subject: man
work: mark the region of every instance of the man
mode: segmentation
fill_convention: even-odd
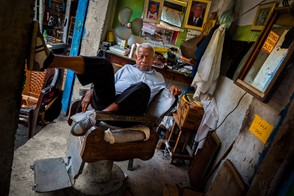
[[[165,88],[165,82],[163,76],[159,73],[152,69],[152,65],[155,58],[155,53],[153,47],[146,43],[141,44],[137,49],[135,57],[136,61],[136,65],[126,65],[123,67],[114,75],[112,64],[105,58],[95,56],[95,57],[78,56],[74,57],[54,55],[47,47],[39,30],[38,23],[35,23],[33,35],[32,46],[33,51],[31,52],[28,69],[41,70],[48,68],[64,68],[73,70],[76,73],[79,80],[82,85],[93,83],[93,90],[86,93],[85,97],[82,101],[82,110],[84,113],[90,103],[95,110],[114,112],[125,115],[140,115],[144,113],[148,105],[153,98],[161,89]],[[71,131],[72,135],[83,135],[94,122],[94,116],[87,118],[79,124],[73,127]],[[172,95],[179,95],[182,91],[174,85],[169,88]]]
[[[189,17],[188,24],[189,25],[200,27],[202,27],[203,22],[202,15],[203,9],[201,4],[195,4],[192,9],[193,14]]]

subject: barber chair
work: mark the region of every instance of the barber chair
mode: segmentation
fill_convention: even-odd
[[[34,190],[38,192],[46,192],[66,188],[71,186],[77,191],[86,195],[109,195],[116,194],[121,195],[124,188],[124,182],[125,176],[123,172],[117,165],[113,164],[113,161],[120,161],[131,160],[129,163],[129,169],[134,158],[138,158],[142,160],[148,160],[153,156],[158,140],[157,128],[163,117],[170,112],[177,102],[176,98],[170,94],[169,89],[163,89],[154,99],[150,104],[148,110],[145,115],[139,116],[125,116],[115,115],[104,112],[96,112],[96,119],[98,123],[90,128],[84,136],[70,136],[67,147],[66,158],[61,158],[37,160],[32,167],[35,172],[35,185]],[[132,132],[137,136],[143,134],[137,138],[144,138],[137,141],[133,141],[120,143],[115,143],[111,144],[104,139],[105,131],[110,127],[113,129],[122,129],[108,125],[105,121],[117,121],[138,122],[142,125],[150,129],[150,136],[148,140],[144,141],[145,135],[141,132]]]

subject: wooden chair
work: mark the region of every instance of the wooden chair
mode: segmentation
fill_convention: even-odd
[[[43,127],[45,123],[45,113],[52,105],[56,101],[58,97],[61,93],[56,89],[56,85],[59,73],[59,69],[46,69],[45,71],[41,72],[32,71],[26,70],[26,79],[25,84],[22,95],[22,103],[19,115],[19,123],[27,125],[29,130],[28,139],[34,136],[36,132],[36,127],[38,122],[38,118],[40,115]]]

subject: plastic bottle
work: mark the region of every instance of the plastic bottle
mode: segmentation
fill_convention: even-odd
[[[45,43],[46,45],[47,43],[48,37],[47,32],[45,29],[43,32],[43,36]]]

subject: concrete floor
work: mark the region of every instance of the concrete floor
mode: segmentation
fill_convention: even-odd
[[[30,140],[26,142],[25,128],[19,128],[17,138],[16,145],[20,147],[15,150],[14,159],[12,170],[10,193],[11,196],[46,195],[52,195],[56,196],[63,195],[72,195],[68,189],[47,193],[37,193],[32,190],[32,187],[34,183],[34,172],[30,169],[30,165],[36,160],[47,158],[63,157],[65,154],[67,141],[70,134],[69,130],[70,128],[64,118],[61,117],[53,123],[49,124]],[[158,196],[163,195],[163,189],[166,184],[176,184],[181,187],[185,187],[189,186],[189,182],[187,170],[187,165],[184,165],[177,167],[169,163],[169,161],[160,150],[156,150],[153,158],[147,161],[142,161],[138,159],[134,159],[134,171],[127,171],[127,161],[119,162],[114,163],[119,166],[128,177],[126,181],[128,189],[128,195],[141,196],[147,195]]]

